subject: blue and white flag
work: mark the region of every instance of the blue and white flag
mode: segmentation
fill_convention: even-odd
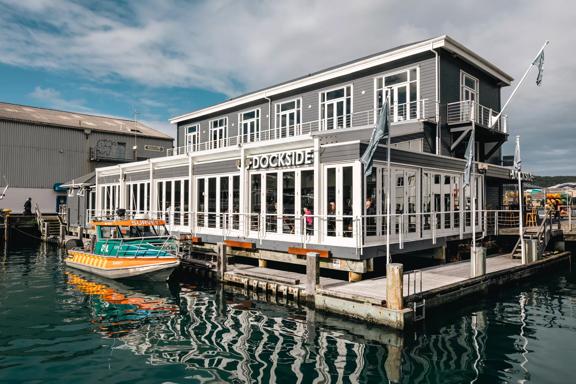
[[[469,186],[470,184],[471,173],[473,164],[473,156],[474,140],[474,136],[473,132],[472,132],[469,139],[465,154],[466,164],[464,172],[464,187]]]
[[[514,163],[513,165],[514,171],[518,173],[521,172],[522,167],[522,163],[520,151],[520,147],[519,138],[517,138],[515,148],[514,159]]]
[[[541,86],[543,74],[544,56],[544,50],[542,50],[540,54],[538,56],[533,63],[533,65],[537,65],[538,67],[538,73],[536,81],[537,86]]]
[[[380,113],[378,119],[377,124],[372,133],[370,141],[367,148],[361,158],[361,161],[364,166],[364,172],[365,176],[370,176],[372,172],[373,158],[374,154],[381,139],[389,135],[389,108],[388,99],[386,99],[383,105]]]

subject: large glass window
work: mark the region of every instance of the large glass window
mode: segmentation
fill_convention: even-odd
[[[208,227],[212,228],[216,228],[216,204],[217,204],[216,200],[217,196],[216,191],[216,177],[208,178]]]
[[[377,229],[376,224],[377,202],[376,204],[377,196],[377,172],[376,168],[374,168],[371,175],[366,178],[366,199],[364,205],[364,214],[366,215],[366,219],[364,221],[365,228],[367,236],[375,236]]]
[[[282,220],[282,233],[294,234],[295,232],[295,185],[295,172],[283,172],[282,189],[282,209],[283,213]]]
[[[301,121],[301,99],[296,99],[293,100],[275,104],[275,111],[276,137],[289,137],[298,134]]]
[[[320,108],[321,128],[325,130],[340,128],[346,128],[351,126],[352,114],[352,86],[346,86],[339,88],[323,92],[320,93]]]
[[[241,138],[241,142],[251,142],[258,141],[260,137],[260,109],[255,109],[255,110],[244,112],[239,114],[239,123]]]
[[[240,201],[240,176],[233,176],[232,200],[232,204],[233,216],[232,221],[234,229],[239,229],[239,223]]]
[[[314,203],[314,170],[306,170],[301,172],[300,186],[301,192],[301,211],[304,218],[304,222],[305,230],[307,234],[313,234],[315,221],[314,215],[316,214]]]
[[[229,176],[225,176],[220,178],[220,214],[221,212],[220,219],[220,228],[228,228],[229,224],[229,201],[230,203],[229,196]]]
[[[227,117],[223,117],[225,118],[221,118],[214,120],[210,121],[210,138],[211,148],[218,148],[226,146],[227,130],[227,125],[228,121]]]
[[[198,226],[203,227],[205,224],[205,214],[204,216],[205,210],[205,179],[197,179],[197,216]]]
[[[250,220],[251,225],[250,227],[252,231],[258,231],[260,227],[259,226],[261,211],[261,193],[262,183],[260,174],[252,174],[251,177],[251,190],[250,203],[251,207],[250,211],[251,215]]]
[[[353,237],[353,203],[354,199],[353,192],[353,167],[349,166],[350,167],[342,167],[342,186],[343,220],[343,237]]]
[[[390,98],[390,111],[391,121],[395,122],[416,119],[421,117],[421,106],[419,102],[419,90],[418,71],[415,67],[404,71],[376,78],[376,103],[375,118],[379,114],[385,99]]]
[[[278,184],[277,182],[278,178],[278,173],[267,173],[266,176],[266,232],[277,232],[277,215],[278,211],[277,207],[278,203],[278,192],[277,194]]]
[[[337,213],[336,208],[336,168],[328,168],[327,173],[327,208],[327,236],[336,236],[336,217]]]

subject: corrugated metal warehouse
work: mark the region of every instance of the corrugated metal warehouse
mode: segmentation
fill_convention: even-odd
[[[6,194],[0,202],[0,209],[8,208],[20,213],[23,209],[24,201],[29,197],[45,212],[54,212],[66,199],[66,193],[57,190],[60,184],[89,173],[98,167],[157,157],[165,155],[167,149],[173,147],[173,138],[138,122],[120,118],[90,115],[4,103],[0,103],[0,195],[8,184]]]

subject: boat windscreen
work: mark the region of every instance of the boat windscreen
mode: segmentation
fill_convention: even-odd
[[[153,226],[133,226],[129,227],[128,237],[154,237],[158,236],[158,234],[156,230]]]

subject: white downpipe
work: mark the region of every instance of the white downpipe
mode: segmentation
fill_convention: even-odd
[[[437,51],[433,47],[433,42],[429,50],[435,55],[435,113],[437,130],[436,135],[436,155],[441,155],[441,145],[440,147],[441,139],[441,130],[439,118],[440,110],[440,102],[439,97],[440,93],[439,86],[439,56]]]

